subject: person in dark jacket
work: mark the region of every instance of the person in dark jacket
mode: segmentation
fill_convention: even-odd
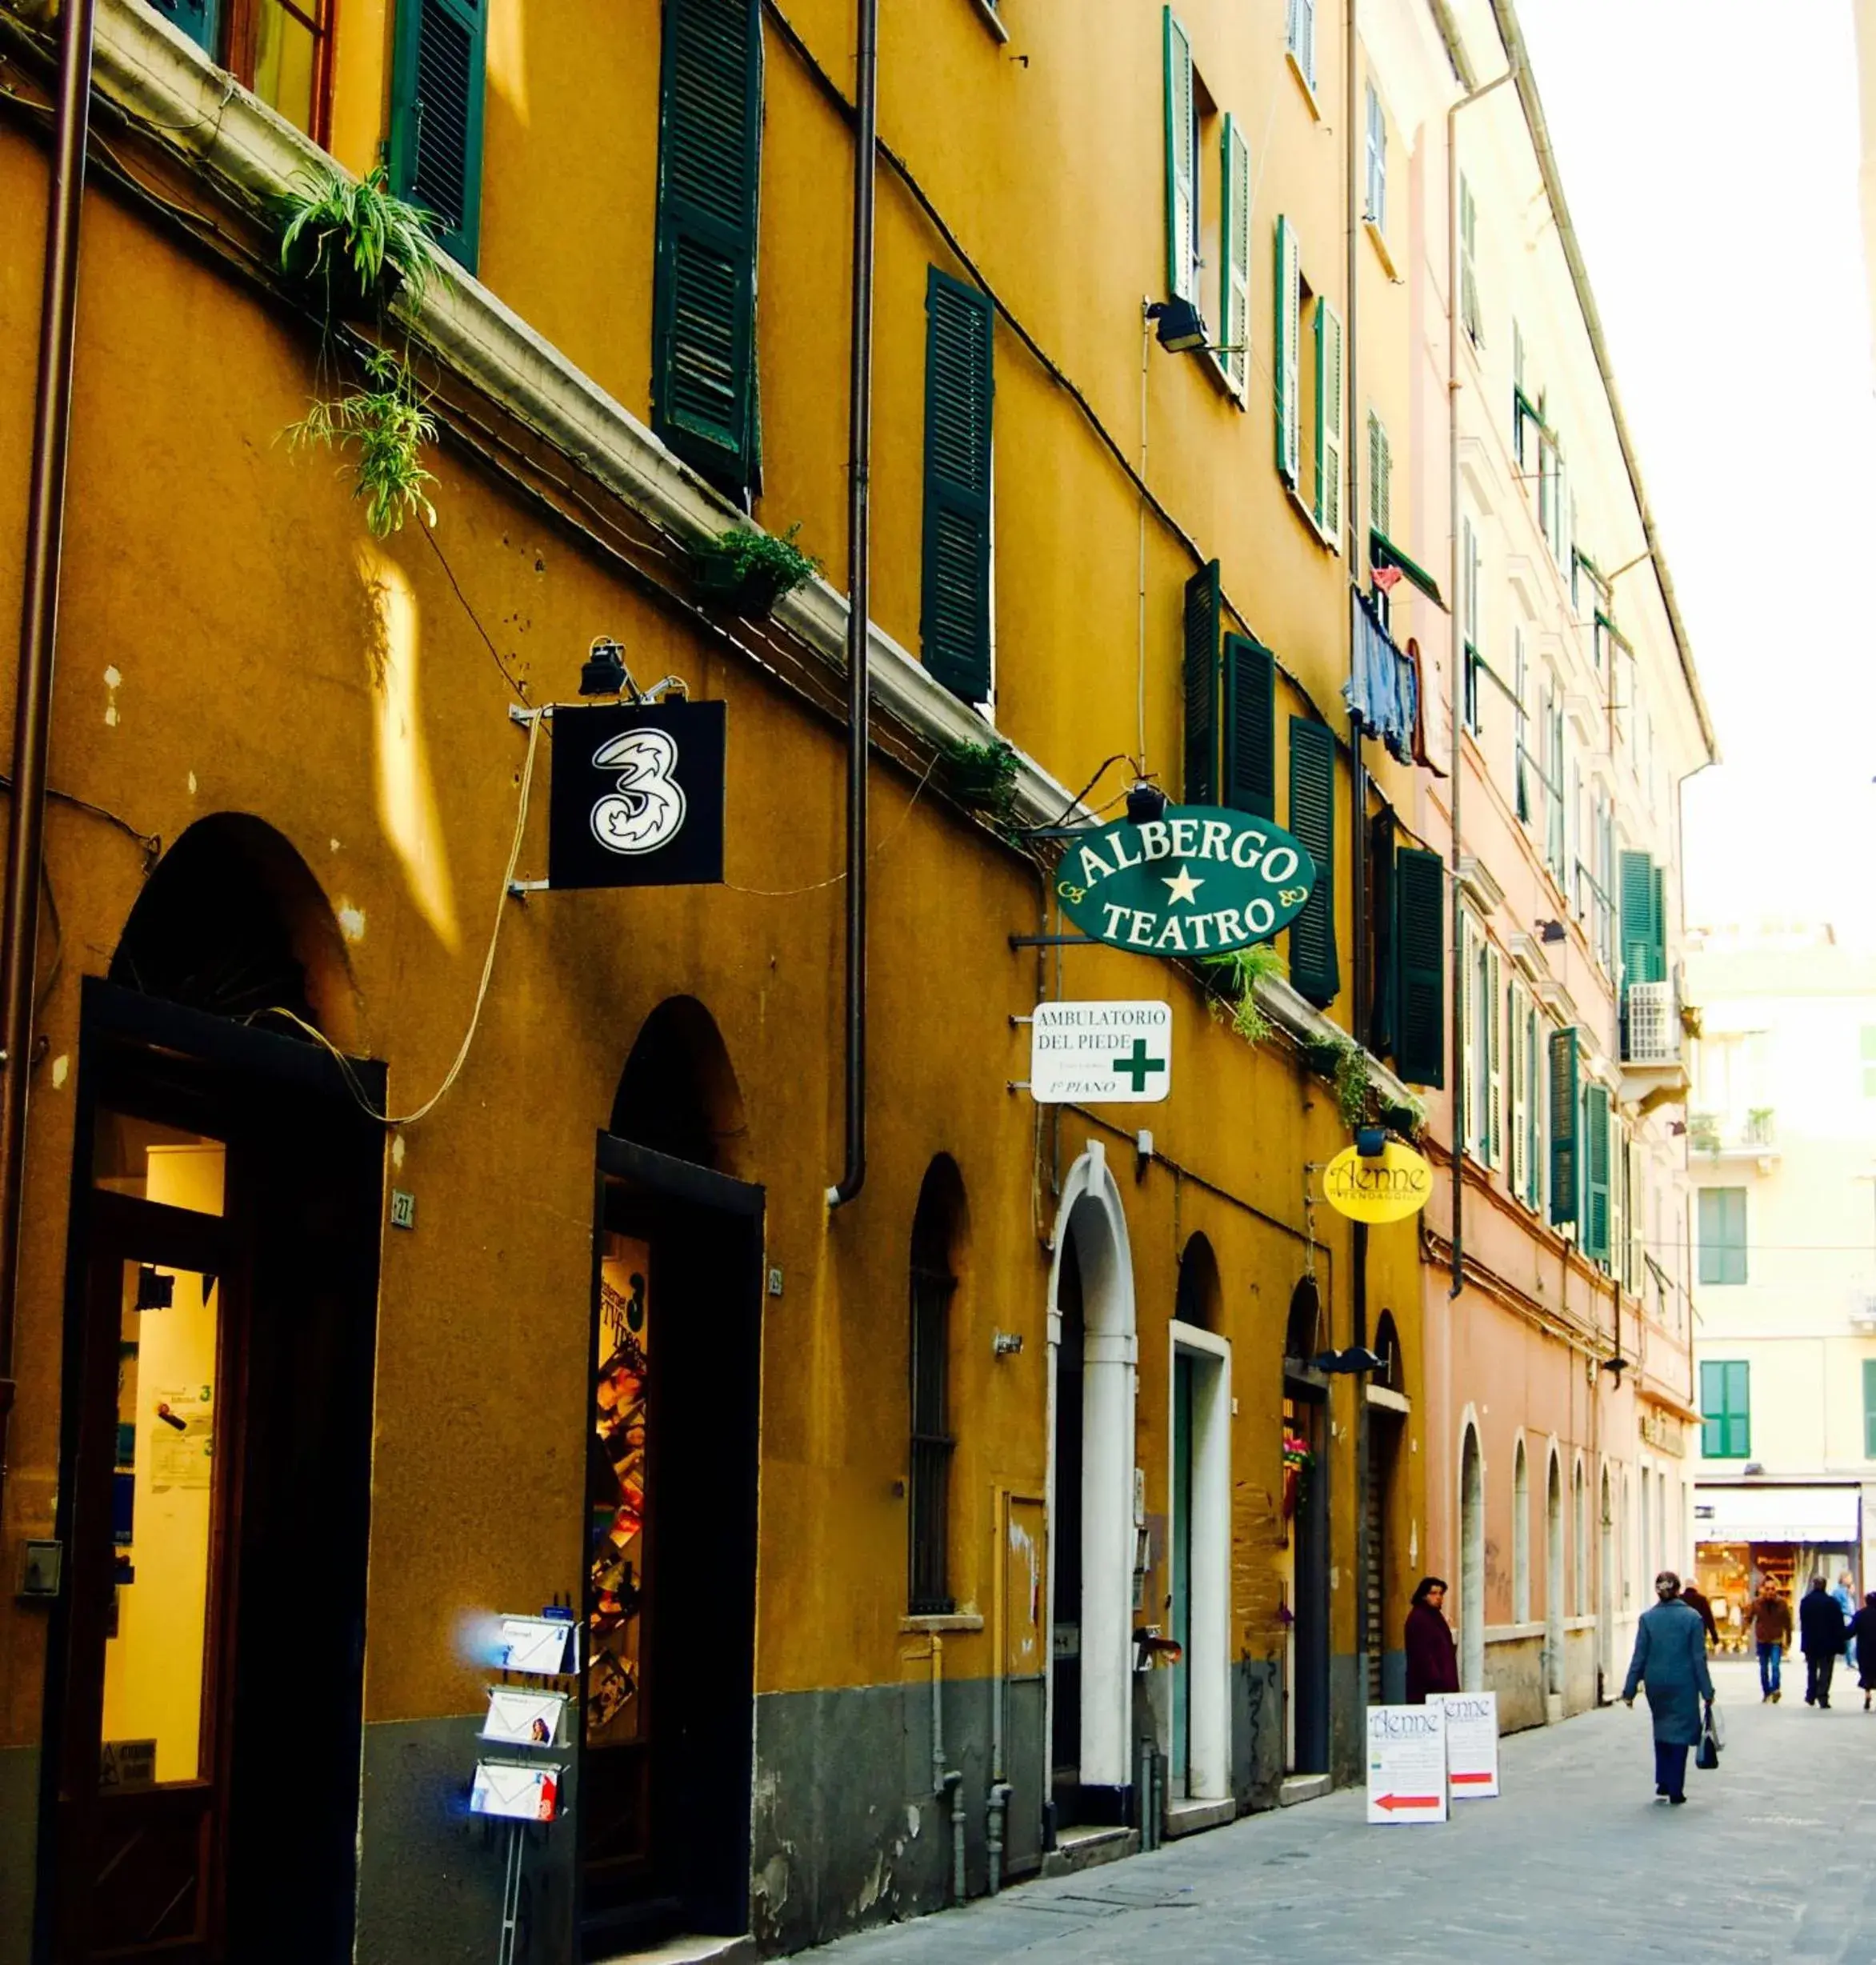
[[[1842,1613],[1832,1595],[1826,1577],[1818,1575],[1801,1603],[1799,1612],[1800,1643],[1806,1659],[1807,1675],[1806,1704],[1827,1711],[1836,1659],[1843,1649],[1846,1630]]]
[[[1871,1591],[1850,1621],[1849,1630],[1850,1641],[1856,1646],[1855,1655],[1859,1684],[1864,1692],[1864,1711],[1870,1710],[1872,1693],[1876,1691],[1876,1591]]]
[[[1654,1727],[1657,1796],[1678,1806],[1686,1802],[1685,1779],[1688,1751],[1700,1739],[1702,1698],[1710,1706],[1715,1691],[1706,1659],[1704,1629],[1697,1614],[1680,1600],[1680,1579],[1672,1571],[1662,1571],[1654,1580],[1658,1602],[1638,1620],[1635,1646],[1622,1695],[1625,1704],[1632,1707],[1638,1690],[1645,1686]]]
[[[1694,1583],[1685,1583],[1681,1589],[1681,1599],[1702,1619],[1707,1639],[1717,1648],[1718,1643],[1718,1634],[1710,1601]]]
[[[1416,1587],[1405,1625],[1406,1703],[1424,1704],[1429,1694],[1459,1691],[1460,1685],[1454,1639],[1441,1608],[1447,1587],[1443,1579],[1427,1575]]]

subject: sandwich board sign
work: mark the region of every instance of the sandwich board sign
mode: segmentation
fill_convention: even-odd
[[[1445,1822],[1448,1818],[1448,1789],[1445,1711],[1439,1704],[1430,1703],[1424,1706],[1374,1706],[1367,1714],[1366,1822],[1384,1824]]]
[[[1050,1002],[1038,1003],[1032,1022],[1030,1087],[1036,1103],[1158,1103],[1168,1097],[1170,1079],[1171,1010],[1166,1003],[1146,1001]]]
[[[1445,1715],[1449,1785],[1451,1799],[1490,1798],[1499,1795],[1498,1729],[1495,1691],[1430,1695],[1428,1704],[1438,1703]]]

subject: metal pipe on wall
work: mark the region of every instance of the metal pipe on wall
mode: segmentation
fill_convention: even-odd
[[[838,1208],[858,1195],[866,1178],[867,818],[870,749],[870,488],[877,146],[878,0],[858,0],[857,62],[850,382],[847,794],[846,805],[845,1163],[840,1182],[826,1192],[830,1208]]]
[[[15,1393],[14,1363],[33,1018],[49,746],[65,514],[78,285],[96,0],[66,0],[62,19],[47,214],[35,418],[30,483],[12,766],[12,806],[0,930],[0,1497],[3,1497],[9,1423]]]

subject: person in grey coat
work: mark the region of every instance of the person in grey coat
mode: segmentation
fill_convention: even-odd
[[[1662,1571],[1654,1580],[1658,1602],[1638,1620],[1635,1647],[1622,1693],[1624,1704],[1632,1707],[1638,1688],[1645,1687],[1652,1718],[1655,1748],[1657,1796],[1678,1806],[1686,1802],[1685,1780],[1688,1751],[1700,1739],[1702,1699],[1710,1704],[1715,1691],[1706,1661],[1704,1627],[1696,1611],[1679,1599],[1680,1580],[1674,1572]]]

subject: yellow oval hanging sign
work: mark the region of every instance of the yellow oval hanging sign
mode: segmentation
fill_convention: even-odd
[[[1361,1223],[1378,1224],[1405,1219],[1423,1208],[1431,1192],[1432,1170],[1428,1160],[1412,1148],[1390,1139],[1378,1157],[1363,1158],[1354,1145],[1344,1149],[1328,1163],[1324,1174],[1325,1192],[1331,1205],[1342,1215]]]

